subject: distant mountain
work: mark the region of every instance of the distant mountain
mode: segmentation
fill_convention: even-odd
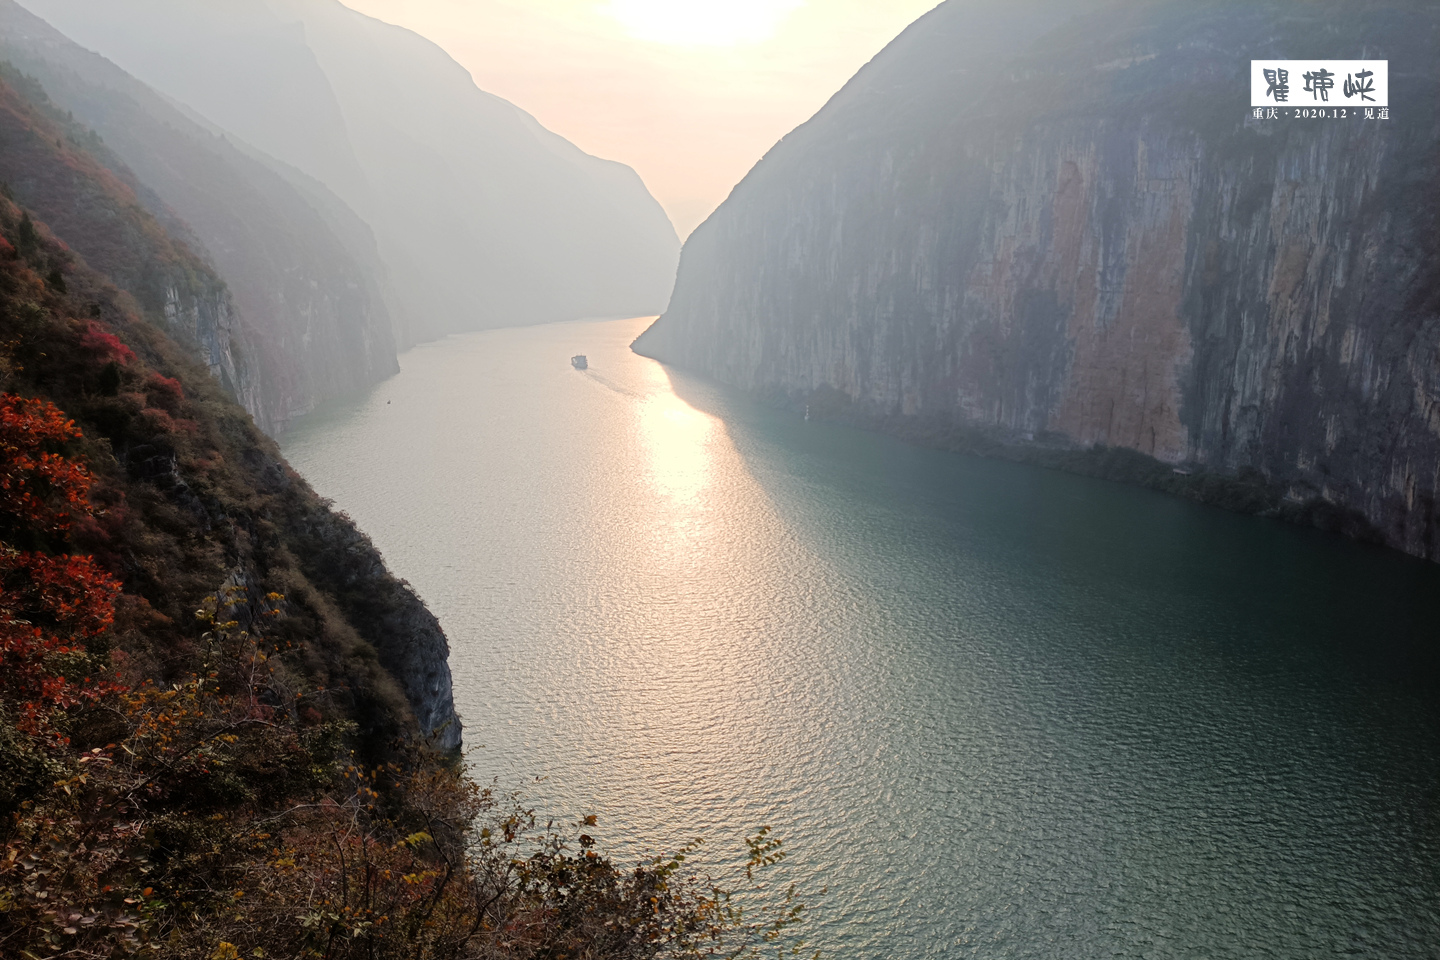
[[[670,309],[636,344],[636,350],[743,387],[938,443],[1149,482],[1184,494],[1320,523],[1440,559],[1440,110],[1440,6],[1415,0],[1340,3],[1018,0],[999,5],[951,0],[913,24],[808,122],[781,140],[686,243]],[[1253,119],[1248,102],[1250,59],[1389,59],[1391,117],[1365,120],[1352,101],[1347,119]]]
[[[24,5],[73,39],[248,143],[324,184],[371,225],[409,321],[403,343],[467,329],[604,315],[636,315],[663,310],[673,281],[679,246],[673,227],[631,168],[589,156],[507,102],[478,90],[469,74],[438,47],[412,32],[373,20],[330,0],[26,0]]]
[[[231,387],[262,428],[271,433],[328,397],[352,393],[398,371],[391,308],[396,302],[368,227],[322,185],[208,129],[173,104],[105,59],[80,47],[10,0],[0,0],[0,58],[39,82],[55,107],[101,136],[91,151],[169,231],[209,259],[230,293],[233,331],[220,336],[219,327],[202,325],[195,334],[207,356],[232,356],[231,337],[244,361],[231,364]],[[100,270],[112,270],[114,259],[89,252],[97,236],[28,191],[29,176],[16,172],[18,200],[35,208]],[[116,280],[161,311],[160,294],[133,289],[133,281],[116,274]]]

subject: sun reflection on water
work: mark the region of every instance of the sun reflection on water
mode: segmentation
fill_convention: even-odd
[[[624,865],[701,835],[708,843],[685,867],[723,870],[758,825],[772,824],[794,855],[783,867],[808,895],[829,886],[807,934],[832,957],[1038,956],[1143,954],[1306,958],[1383,940],[1386,956],[1434,958],[1436,874],[1422,853],[1437,846],[1429,807],[1439,732],[1427,700],[1387,678],[1416,664],[1371,642],[1390,631],[1426,644],[1440,589],[1366,552],[1325,549],[1312,538],[1082,478],[908,448],[754,406],[629,351],[643,319],[486,331],[407,353],[404,374],[382,385],[349,420],[290,435],[286,452],[311,481],[354,515],[445,623],[472,770],[481,782],[526,783],[526,802],[558,822],[596,813],[603,847]],[[566,362],[577,351],[592,359],[583,375]]]
[[[655,490],[681,505],[698,506],[711,481],[714,447],[723,435],[723,425],[713,417],[693,408],[667,390],[654,392],[638,409],[639,429],[651,484]]]

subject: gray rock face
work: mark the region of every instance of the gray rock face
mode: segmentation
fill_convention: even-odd
[[[160,313],[167,331],[184,343],[206,364],[212,377],[247,410],[262,428],[275,424],[274,402],[263,386],[264,374],[250,358],[258,346],[250,331],[240,325],[229,290],[215,276],[181,269],[170,271],[163,289],[163,304]]]
[[[952,0],[917,22],[850,82],[816,117],[781,141],[686,244],[670,309],[636,344],[636,350],[745,388],[804,397],[836,391],[871,418],[928,420],[984,432],[1002,445],[1131,448],[1165,463],[1223,475],[1259,475],[1291,501],[1321,504],[1361,517],[1387,543],[1420,556],[1440,558],[1434,503],[1440,476],[1440,66],[1440,8],[1420,3],[1155,3],[1117,5],[1021,0],[1002,9]],[[1248,105],[1250,59],[1363,58],[1391,61],[1390,120],[1322,119],[1253,120]]]
[[[229,291],[206,305],[187,305],[182,285],[171,284],[163,293],[163,315],[192,337],[214,372],[267,433],[278,434],[287,422],[327,398],[356,392],[398,371],[391,305],[396,301],[368,227],[324,187],[221,136],[103,58],[81,48],[10,0],[0,0],[0,57],[40,83],[52,104],[103,138],[90,151],[135,192],[137,198],[171,233],[208,258]],[[88,238],[78,235],[69,241],[83,248]]]

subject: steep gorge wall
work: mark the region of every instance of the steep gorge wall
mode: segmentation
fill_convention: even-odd
[[[477,88],[471,75],[438,46],[413,32],[367,17],[334,0],[107,0],[24,0],[24,6],[85,48],[93,49],[190,112],[327,187],[369,225],[402,307],[396,340],[402,347],[465,330],[601,316],[643,316],[664,309],[674,278],[680,243],[667,217],[633,169],[586,154],[513,105]]]
[[[838,392],[857,415],[892,424],[908,419],[972,429],[1011,451],[1122,447],[1188,471],[1257,478],[1291,504],[1319,504],[1354,516],[1370,534],[1419,556],[1440,557],[1433,498],[1440,483],[1440,116],[1435,49],[1440,49],[1440,12],[1420,4],[1016,3],[1001,12],[952,0],[912,26],[809,122],[778,144],[686,245],[671,307],[635,349],[753,390],[810,399]],[[1391,63],[1391,120],[1253,120],[1248,109],[1249,59],[1360,56]]]
[[[203,312],[217,319],[182,323],[232,391],[266,432],[277,435],[287,423],[326,399],[360,391],[396,372],[395,299],[369,227],[323,186],[216,133],[102,57],[81,48],[10,0],[0,0],[0,58],[40,84],[28,97],[74,119],[69,132],[89,154],[106,167],[169,232],[207,260],[206,267],[225,279],[225,294]],[[175,300],[159,294],[166,315],[183,309],[181,287],[174,286]],[[101,269],[110,269],[116,260],[85,252]],[[42,215],[61,230],[60,211],[46,209]],[[71,243],[89,244],[96,231],[76,234]],[[84,136],[87,127],[99,135],[99,142]],[[21,198],[27,203],[44,201],[37,195]],[[127,277],[116,280],[135,293]]]
[[[0,182],[14,198],[0,197],[0,231],[16,239],[0,245],[8,279],[0,295],[0,388],[52,400],[95,442],[91,462],[110,485],[107,518],[86,548],[100,554],[129,591],[160,612],[148,623],[144,643],[157,649],[194,640],[185,632],[206,595],[243,585],[251,603],[273,590],[287,597],[288,628],[303,634],[313,670],[339,688],[340,711],[355,721],[363,739],[421,738],[449,753],[461,746],[462,730],[453,705],[446,636],[418,596],[390,573],[371,542],[287,467],[272,440],[262,437],[236,399],[256,402],[255,344],[237,318],[228,288],[209,267],[144,209],[133,190],[88,150],[96,146],[84,131],[54,116],[26,79],[0,69]]]

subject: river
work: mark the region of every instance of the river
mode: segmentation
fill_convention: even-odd
[[[452,337],[405,352],[399,374],[362,398],[320,410],[298,423],[283,445],[292,464],[370,534],[394,570],[413,584],[445,626],[472,772],[524,790],[545,815],[599,815],[599,837],[622,859],[701,835],[718,863],[757,825],[771,824],[790,850],[781,877],[797,882],[815,911],[807,937],[830,958],[1435,957],[1440,928],[1440,568],[1307,529],[1235,515],[1128,486],[932,450],[767,408],[627,350],[645,319],[503,329]],[[573,353],[588,354],[589,370],[571,369]]]

